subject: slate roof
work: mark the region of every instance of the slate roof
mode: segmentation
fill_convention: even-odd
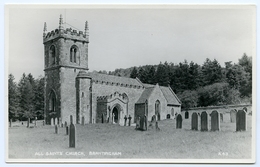
[[[145,101],[149,98],[151,94],[154,89],[154,87],[149,87],[151,88],[146,88],[143,92],[142,94],[136,103],[138,104],[142,104],[146,102]]]
[[[168,87],[166,87],[160,86],[160,88],[162,91],[166,99],[168,104],[175,105],[180,105],[180,101],[174,92]]]
[[[117,83],[124,84],[133,85],[140,86],[142,87],[143,85],[136,79],[124,77],[122,77],[111,75],[103,74],[95,72],[92,72],[88,74],[91,76],[92,80],[105,81],[103,82]]]

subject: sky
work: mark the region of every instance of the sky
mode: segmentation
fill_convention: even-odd
[[[58,28],[60,14],[62,14],[64,22],[66,22],[65,27],[84,31],[85,21],[89,22],[89,71],[100,70],[112,71],[118,68],[127,68],[135,66],[159,64],[161,62],[171,62],[176,64],[185,60],[194,62],[202,65],[206,58],[215,59],[224,67],[224,62],[231,61],[236,64],[245,52],[249,56],[255,56],[255,30],[255,7],[249,6],[171,6],[108,6],[93,7],[85,6],[19,6],[10,6],[7,11],[6,16],[6,28],[8,32],[8,73],[12,73],[18,81],[21,77],[23,73],[31,73],[36,78],[41,75],[44,76],[44,61],[43,26],[45,21],[47,25],[47,31],[49,32]]]

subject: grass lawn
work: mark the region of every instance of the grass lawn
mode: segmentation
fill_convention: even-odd
[[[69,148],[69,136],[65,135],[67,129],[63,128],[59,128],[59,134],[54,134],[55,130],[53,126],[48,125],[44,126],[39,126],[35,128],[26,128],[26,124],[17,126],[9,128],[9,159],[40,159],[45,158],[49,159],[66,158],[75,159],[83,158],[87,159],[92,158],[139,158],[143,158],[190,159],[247,159],[251,158],[252,130],[251,116],[247,116],[248,118],[247,122],[248,126],[247,131],[243,132],[235,132],[235,123],[231,123],[227,121],[221,122],[221,131],[215,132],[210,132],[191,131],[190,119],[183,120],[183,129],[176,129],[176,124],[175,120],[164,120],[159,122],[160,132],[153,129],[148,129],[148,131],[136,131],[134,126],[129,127],[107,124],[100,124],[76,125],[77,139],[76,148]]]

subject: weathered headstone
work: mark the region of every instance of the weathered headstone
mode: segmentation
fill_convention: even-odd
[[[37,117],[35,117],[35,128],[37,125]]]
[[[69,147],[75,148],[76,144],[76,132],[75,125],[73,123],[73,117],[74,116],[70,115],[70,119],[69,132]]]
[[[220,113],[220,122],[223,122],[223,113]]]
[[[45,126],[45,121],[43,119],[43,126]]]
[[[205,111],[204,110],[201,114],[201,131],[208,131],[208,113]]]
[[[56,116],[55,120],[54,125],[58,125],[58,120]]]
[[[195,111],[192,115],[191,124],[191,129],[194,130],[198,130],[198,115]]]
[[[144,115],[144,130],[147,131],[147,125],[148,123],[146,115]]]
[[[64,126],[67,127],[67,121],[65,121]]]
[[[84,123],[85,119],[83,115],[82,117],[81,121],[81,125],[82,125],[86,124]]]
[[[55,125],[55,134],[58,134],[58,125]]]
[[[160,130],[159,126],[157,120],[155,124],[156,130]]]
[[[219,131],[220,129],[220,125],[219,112],[215,110],[211,113],[211,131]]]
[[[176,120],[176,129],[181,129],[182,127],[182,118],[181,114],[178,114]]]
[[[62,124],[64,123],[61,123],[61,127],[62,129],[64,125]]]
[[[232,122],[236,122],[236,118],[237,112],[236,110],[231,110],[230,113],[230,121]]]
[[[54,120],[55,119],[51,118],[51,126],[55,125],[54,124]]]
[[[70,127],[66,126],[66,135],[70,134],[69,133],[69,128]]]
[[[136,122],[136,129],[138,130],[140,127],[140,117],[137,117]],[[126,124],[126,121],[125,122]]]
[[[131,126],[131,120],[132,118],[130,114],[129,117],[128,116],[129,121],[128,125]]]
[[[114,120],[115,114],[113,112],[112,117],[112,124],[114,124]]]
[[[70,125],[69,132],[69,147],[75,148],[76,146],[76,131],[75,126],[72,122]]]
[[[246,127],[247,123],[246,112],[244,110],[240,110],[237,112],[236,119],[236,131],[246,131],[247,129],[247,125]]]
[[[126,126],[127,122],[127,116],[125,114],[124,121],[124,126]]]
[[[27,123],[27,128],[29,128],[30,124],[30,118],[28,118]]]

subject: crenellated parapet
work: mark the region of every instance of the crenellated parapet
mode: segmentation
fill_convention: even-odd
[[[83,31],[78,31],[74,29],[70,28],[63,29],[63,22],[62,15],[60,16],[59,25],[59,29],[56,29],[51,31],[47,33],[47,27],[46,23],[44,23],[43,38],[43,43],[44,43],[61,38],[63,38],[66,40],[72,40],[76,42],[77,41],[85,43],[89,43],[88,24],[87,20],[85,24],[84,34]]]

